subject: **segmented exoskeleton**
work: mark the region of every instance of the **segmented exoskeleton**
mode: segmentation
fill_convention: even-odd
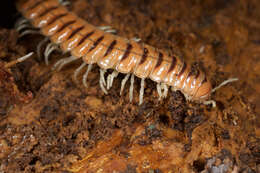
[[[208,99],[212,91],[211,83],[207,79],[205,73],[198,69],[194,69],[188,64],[176,55],[169,55],[165,52],[143,43],[123,38],[106,31],[108,29],[95,27],[66,9],[59,0],[29,0],[17,5],[19,10],[25,18],[17,23],[16,28],[20,31],[25,28],[28,28],[28,21],[36,28],[40,29],[40,33],[47,37],[38,46],[38,56],[40,56],[40,47],[49,40],[51,41],[44,52],[46,65],[50,54],[53,50],[60,49],[64,52],[69,52],[71,56],[58,61],[53,67],[59,70],[66,64],[81,58],[83,62],[81,66],[75,70],[74,76],[76,79],[80,72],[86,66],[88,66],[83,76],[83,83],[86,87],[86,82],[88,74],[96,62],[100,68],[100,85],[105,94],[111,88],[114,78],[120,73],[126,74],[121,85],[121,94],[128,79],[130,78],[130,100],[132,101],[133,96],[134,76],[141,78],[141,86],[139,98],[139,103],[143,103],[144,83],[147,77],[157,83],[157,90],[160,98],[167,97],[168,87],[172,87],[173,90],[179,90],[184,94],[187,99],[195,101],[203,102]],[[115,69],[112,73],[107,76],[107,81],[105,78],[105,74],[108,69]],[[23,35],[36,32],[34,30],[24,30]]]

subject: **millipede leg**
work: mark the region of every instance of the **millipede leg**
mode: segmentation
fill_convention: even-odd
[[[212,107],[215,108],[216,106],[216,101],[212,100],[207,100],[209,101],[204,101],[203,104],[207,105],[212,104]]]
[[[157,83],[156,88],[157,86],[157,90],[159,97],[158,99],[161,100],[162,94],[162,90],[161,92],[162,88],[161,90],[161,84],[159,83]]]
[[[130,83],[129,97],[131,103],[133,99],[133,95],[134,83],[134,77],[135,77],[133,73],[131,76],[130,82],[131,84]]]
[[[75,81],[78,82],[77,77],[78,75],[81,71],[87,64],[88,63],[84,62],[74,71],[74,75],[73,76]]]
[[[168,87],[165,83],[162,83],[161,87],[162,86],[164,91],[163,92],[163,98],[166,98],[168,93]]]
[[[69,6],[71,3],[67,0],[59,0],[59,3],[64,6]]]
[[[134,37],[130,39],[136,42],[140,42],[141,40],[141,38],[135,37]]]
[[[146,78],[142,78],[141,81],[141,85],[139,97],[139,104],[140,106],[143,102],[144,89],[145,79]]]
[[[18,63],[22,62],[29,58],[33,55],[33,52],[30,53],[24,56],[12,61],[7,63],[7,64],[4,65],[5,68],[9,68],[13,66]]]
[[[112,86],[114,78],[118,76],[118,72],[114,70],[111,75],[110,73],[107,78],[107,89],[109,90]]]
[[[171,87],[171,91],[176,92],[178,90],[174,87]]]
[[[49,43],[46,47],[44,53],[45,58],[47,54],[48,53],[50,48],[53,44],[54,43]]]
[[[22,32],[19,36],[19,38],[20,38],[26,35],[31,34],[40,34],[39,30],[33,30],[29,29],[31,30],[26,30]]]
[[[23,18],[18,19],[15,24],[14,28],[16,29],[17,28],[21,25],[28,23],[29,25],[29,20],[22,17]]]
[[[104,93],[107,94],[108,93],[104,86],[105,84],[106,86],[105,78],[104,77],[106,70],[105,69],[101,69],[100,67],[100,82],[99,80],[100,86],[101,88]]]
[[[83,74],[83,79],[82,80],[83,84],[87,89],[87,78],[89,73],[92,69],[93,65],[91,64],[89,64],[87,69],[84,75]]]
[[[127,74],[124,78],[121,83],[120,95],[122,95],[123,90],[126,83],[130,76],[130,74]]]
[[[18,26],[17,26],[16,30],[17,32],[21,32],[23,29],[27,29],[28,30],[29,29],[34,30],[34,29],[31,24],[27,23],[23,23],[25,24],[22,24]]]
[[[51,53],[55,50],[58,50],[59,49],[57,45],[52,43],[49,43],[46,48],[44,54],[46,66],[47,65],[49,64],[49,57]]]
[[[99,29],[104,31],[108,33],[116,34],[118,32],[110,26],[101,26],[97,28],[99,28]]]
[[[57,71],[60,71],[64,65],[65,66],[67,64],[68,64],[78,59],[78,57],[73,56],[69,56],[71,57],[64,58],[56,62],[53,67],[52,70],[56,70],[57,68]]]
[[[42,46],[46,44],[49,40],[49,38],[47,37],[45,38],[41,41],[40,42],[37,46],[37,52],[38,60],[41,60],[42,55],[41,52]]]
[[[105,87],[106,85],[106,83],[104,75],[105,75],[106,71],[105,69],[100,69],[101,77],[102,82]]]

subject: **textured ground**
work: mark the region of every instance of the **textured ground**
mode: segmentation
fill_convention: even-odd
[[[116,29],[119,35],[130,38],[139,37],[145,42],[170,52],[178,52],[190,63],[197,62],[199,66],[203,68],[211,80],[214,86],[231,77],[238,77],[239,81],[225,86],[212,95],[213,99],[217,101],[217,108],[194,103],[187,103],[180,92],[170,92],[169,97],[162,101],[158,101],[154,82],[147,80],[143,105],[138,106],[138,96],[140,80],[136,80],[133,103],[129,103],[128,96],[129,83],[122,97],[119,96],[120,85],[123,75],[118,77],[108,95],[104,95],[99,88],[98,79],[98,67],[89,74],[89,88],[85,89],[83,85],[72,80],[72,74],[79,63],[68,66],[60,72],[52,72],[51,67],[37,61],[35,57],[10,68],[5,68],[4,64],[36,49],[36,45],[43,37],[37,35],[33,36],[27,36],[18,40],[18,34],[11,28],[17,15],[10,1],[10,14],[2,24],[0,30],[0,172],[110,172],[114,171],[127,173],[138,172],[160,173],[165,172],[230,172],[253,173],[260,172],[260,46],[260,2],[256,0],[247,1],[239,0],[208,0],[204,1],[188,0],[84,0],[71,1],[71,10],[94,25],[109,25]],[[52,64],[64,55],[56,53],[52,57]]]

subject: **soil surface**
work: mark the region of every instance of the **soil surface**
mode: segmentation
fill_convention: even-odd
[[[89,75],[87,89],[82,85],[80,76],[77,82],[73,80],[73,73],[81,62],[68,65],[59,72],[50,70],[54,63],[59,59],[65,56],[58,52],[52,53],[50,66],[46,66],[43,61],[37,60],[36,54],[32,58],[8,68],[4,65],[32,51],[36,52],[36,46],[44,37],[37,35],[32,35],[18,38],[18,34],[13,28],[15,21],[18,17],[13,1],[8,2],[9,13],[0,27],[0,172],[117,172],[124,173],[145,172],[149,173],[178,172],[184,173],[197,172],[207,173],[211,172],[254,173],[260,172],[260,0],[245,1],[241,0],[209,0],[203,1],[191,0],[75,0],[69,5],[69,9],[96,26],[110,26],[116,29],[118,35],[129,38],[138,37],[144,42],[167,51],[178,53],[189,63],[193,63],[203,69],[214,86],[229,78],[238,77],[239,81],[228,84],[212,94],[212,98],[218,103],[216,108],[192,102],[187,102],[181,92],[169,92],[167,99],[159,101],[155,83],[146,79],[144,102],[140,107],[138,103],[138,96],[140,85],[140,79],[135,80],[134,97],[133,103],[129,103],[129,82],[120,98],[119,91],[124,74],[117,77],[108,95],[103,94],[99,86],[99,70],[97,66]]]

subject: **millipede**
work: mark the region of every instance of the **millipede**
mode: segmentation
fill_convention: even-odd
[[[87,22],[68,10],[65,6],[70,2],[58,0],[29,0],[25,2],[18,1],[17,6],[18,11],[24,16],[15,25],[16,30],[20,32],[20,36],[37,33],[46,36],[37,46],[37,51],[38,57],[41,57],[41,49],[43,45],[47,44],[44,54],[44,61],[48,66],[50,54],[55,50],[60,50],[64,53],[70,53],[69,57],[62,58],[53,65],[53,69],[59,70],[64,66],[76,60],[82,59],[82,63],[75,71],[73,76],[76,81],[80,72],[85,69],[82,79],[83,85],[87,87],[87,77],[94,64],[98,64],[100,75],[99,84],[103,92],[107,94],[113,83],[113,80],[121,73],[125,74],[121,84],[120,96],[122,93],[126,83],[130,77],[130,82],[129,97],[131,102],[133,99],[133,90],[135,77],[141,78],[141,84],[139,96],[139,104],[143,103],[144,88],[145,84],[145,79],[148,78],[155,82],[159,98],[163,98],[167,97],[169,87],[174,91],[178,90],[182,92],[187,100],[195,101],[207,104],[212,103],[214,107],[215,102],[209,99],[212,92],[215,91],[203,71],[197,68],[194,68],[177,55],[170,55],[164,51],[158,49],[148,45],[136,39],[128,39],[115,35],[113,29],[109,27],[96,27]],[[237,79],[226,80],[221,86]],[[109,69],[114,70],[109,74],[105,75]]]

